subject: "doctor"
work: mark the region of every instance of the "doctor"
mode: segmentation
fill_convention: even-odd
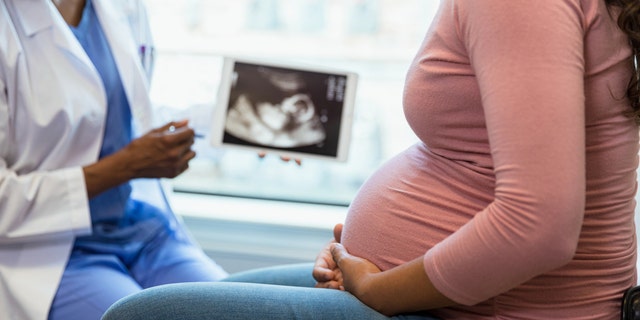
[[[195,154],[191,149],[195,134],[186,121],[172,122],[154,129],[148,92],[153,50],[145,13],[138,0],[0,0],[0,319],[98,319],[107,308],[119,298],[147,287],[174,282],[217,280],[225,276],[225,271],[205,256],[193,242],[168,207],[158,178],[173,178],[184,171]]]

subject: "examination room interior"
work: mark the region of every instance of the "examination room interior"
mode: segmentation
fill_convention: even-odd
[[[192,127],[205,138],[196,140],[194,148],[198,155],[190,164],[189,170],[176,179],[167,181],[174,190],[169,200],[202,248],[229,272],[290,262],[313,261],[317,252],[332,238],[332,226],[344,220],[349,203],[367,176],[385,160],[417,140],[404,121],[401,109],[402,87],[406,70],[435,12],[436,2],[425,0],[408,0],[400,2],[388,0],[238,0],[191,0],[187,1],[145,0],[155,42],[155,60],[151,90],[151,96],[160,120],[189,119]],[[302,165],[282,161],[274,153],[260,159],[255,152],[211,146],[209,136],[221,78],[222,59],[226,56],[239,57],[352,72],[358,74],[353,123],[347,162],[301,157]]]
[[[361,184],[382,163],[417,140],[406,123],[402,111],[402,92],[405,73],[437,8],[438,1],[428,0],[191,0],[186,1],[146,0],[155,41],[155,63],[151,92],[157,113],[162,120],[189,119],[192,127],[206,137],[195,141],[197,155],[183,175],[166,183],[173,189],[168,200],[202,248],[229,272],[285,263],[310,262],[331,237],[333,225],[344,220],[348,206]],[[344,162],[302,157],[302,165],[283,161],[274,153],[261,158],[254,151],[212,147],[208,138],[215,109],[223,56],[235,56],[291,62],[358,73],[358,78],[348,159]]]

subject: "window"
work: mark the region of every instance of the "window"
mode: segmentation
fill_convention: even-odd
[[[187,172],[172,182],[177,191],[341,205],[348,205],[362,183],[384,161],[417,140],[406,124],[402,110],[402,91],[405,74],[438,5],[438,1],[428,0],[190,0],[183,1],[147,0],[156,46],[156,60],[151,95],[160,115],[166,119],[189,118],[196,131],[207,134],[215,101],[222,59],[226,55],[291,61],[352,71],[359,74],[351,147],[348,161],[343,163],[305,158],[301,167],[282,161],[271,154],[261,160],[255,153],[211,147],[206,139],[197,139],[195,149],[198,154]]]

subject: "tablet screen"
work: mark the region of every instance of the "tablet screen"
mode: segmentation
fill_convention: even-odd
[[[355,73],[308,66],[267,62],[225,57],[217,104],[212,125],[211,142],[214,146],[242,148],[299,158],[311,157],[342,161],[346,161],[348,153],[353,117],[353,108],[357,78]]]

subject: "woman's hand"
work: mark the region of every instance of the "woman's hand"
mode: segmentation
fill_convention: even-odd
[[[403,313],[427,310],[454,305],[455,303],[440,293],[433,285],[424,270],[422,256],[383,272],[375,265],[368,260],[351,255],[340,243],[332,243],[330,249],[332,257],[341,273],[344,290],[348,291],[365,304],[384,315],[390,316]]]
[[[343,290],[348,291],[366,304],[372,306],[369,297],[374,294],[371,285],[375,275],[380,274],[381,270],[375,265],[369,261],[349,254],[342,244],[335,243],[330,245],[330,252],[337,267],[341,272],[342,278],[342,286]]]
[[[332,244],[341,242],[342,224],[337,224],[334,228],[334,237],[323,249],[319,254],[316,259],[312,274],[314,278],[317,282],[315,287],[322,288],[337,289],[344,290],[341,271],[333,259],[331,251]]]

